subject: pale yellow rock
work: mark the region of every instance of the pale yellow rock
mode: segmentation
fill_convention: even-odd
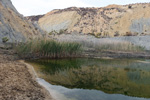
[[[43,17],[38,20],[40,21],[38,21],[41,28],[49,33],[50,32],[54,30],[58,31],[62,29],[67,29],[68,33],[70,33],[74,31],[81,33],[87,34],[91,33],[90,34],[100,35],[100,37],[110,37],[128,35],[143,35],[150,34],[150,3],[137,3],[139,4],[123,5],[110,5],[106,7],[98,8],[81,8],[73,7],[65,9],[61,9],[54,10],[48,13]]]
[[[41,18],[39,21],[41,28],[47,31],[47,32],[51,32],[51,31],[56,29],[57,27],[57,30],[66,29],[70,29],[75,26],[73,25],[76,24],[80,18],[80,16],[76,13],[78,12],[72,11],[69,12],[64,12],[52,15],[51,14],[51,13],[48,14]],[[49,27],[50,26],[52,27]]]

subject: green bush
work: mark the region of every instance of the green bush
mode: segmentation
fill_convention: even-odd
[[[53,31],[49,32],[49,35],[52,35],[53,33]]]
[[[58,34],[60,35],[66,32],[62,29],[58,31],[60,32]]]
[[[115,24],[118,24],[118,22],[115,22]]]
[[[6,37],[3,37],[2,40],[3,43],[5,43],[9,41],[10,40]]]

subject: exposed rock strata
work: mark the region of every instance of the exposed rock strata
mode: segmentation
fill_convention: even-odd
[[[127,35],[125,36],[144,35],[150,34],[150,3],[137,3],[139,4],[122,5],[124,6],[118,5],[110,5],[106,7],[96,8],[82,8],[72,7],[64,9],[60,9],[54,10],[46,14],[42,17],[38,19],[37,20],[41,28],[49,33],[50,32],[54,30],[56,30],[58,32],[63,29],[63,30],[67,30],[68,33],[74,32],[75,31],[79,33],[92,34],[94,34],[100,37],[107,37],[122,36]],[[30,17],[30,20],[32,20],[36,17]]]

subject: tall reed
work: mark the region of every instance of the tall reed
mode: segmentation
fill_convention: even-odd
[[[78,54],[82,51],[81,46],[81,44],[73,42],[58,42],[51,40],[31,40],[33,41],[29,41],[25,43],[22,43],[16,46],[15,47],[16,52],[20,55],[19,56],[27,58],[29,57],[30,58],[34,57],[41,58],[58,58],[71,57],[75,57],[80,55]]]

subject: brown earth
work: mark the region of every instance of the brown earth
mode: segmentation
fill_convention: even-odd
[[[29,69],[27,65],[19,61],[17,56],[14,55],[13,51],[4,50],[0,49],[0,100],[52,100],[52,99],[49,93],[41,86],[36,82],[35,78],[31,72],[31,69],[29,72]]]

